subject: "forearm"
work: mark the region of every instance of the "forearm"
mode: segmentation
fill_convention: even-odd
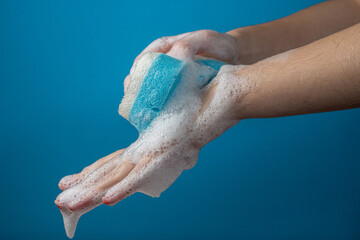
[[[227,32],[237,40],[239,52],[239,57],[238,62],[241,64],[250,64],[285,51],[299,47],[353,25],[360,22],[360,0],[334,0],[321,3],[281,19],[258,25],[240,28]]]
[[[305,46],[267,59],[241,69],[238,71],[239,77],[244,78],[254,83],[256,87],[251,91],[240,98],[235,106],[241,119],[248,118],[254,118],[277,117],[329,111],[360,107],[360,23],[344,30]]]

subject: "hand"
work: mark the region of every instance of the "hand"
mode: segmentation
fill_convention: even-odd
[[[234,70],[241,68],[237,66],[224,65],[220,70],[218,74],[207,87],[199,89],[195,81],[197,75],[188,78],[186,84],[178,85],[179,95],[175,95],[163,110],[161,115],[154,119],[149,128],[140,135],[139,139],[125,150],[120,150],[98,161],[84,169],[81,173],[65,177],[60,181],[59,186],[63,191],[55,201],[63,216],[66,232],[69,238],[73,238],[79,217],[101,204],[113,205],[136,192],[141,192],[153,197],[157,197],[171,185],[184,170],[192,168],[196,163],[199,151],[206,144],[220,135],[239,121],[235,106],[240,94],[245,93],[247,82],[246,78],[234,79],[240,77]]]
[[[188,107],[180,108],[181,112],[174,114],[173,119],[178,118],[175,127],[172,119],[163,121],[160,117],[153,121],[161,121],[160,124],[156,124],[152,130],[139,138],[138,140],[125,150],[120,150],[101,159],[84,169],[81,173],[65,177],[60,181],[59,186],[64,192],[59,195],[55,202],[60,209],[67,208],[74,212],[79,211],[87,212],[102,203],[112,205],[136,192],[141,192],[156,198],[173,183],[183,170],[189,169],[195,166],[200,148],[221,134],[239,121],[234,113],[234,105],[238,96],[236,94],[242,92],[237,90],[237,82],[232,78],[237,76],[234,72],[234,68],[239,69],[239,66],[225,66],[207,87],[202,90],[200,94],[190,101],[201,103],[197,110]],[[191,106],[185,100],[184,106]]]
[[[163,145],[160,147],[155,146],[156,151],[148,151],[144,153],[138,148],[143,144],[143,139],[139,139],[127,149],[119,150],[97,161],[91,165],[85,168],[80,173],[64,177],[59,183],[60,189],[64,191],[57,198],[55,202],[60,209],[67,208],[74,212],[83,210],[88,211],[101,204],[113,205],[136,192],[142,192],[153,197],[157,197],[173,183],[183,170],[192,168],[196,163],[199,150],[193,146],[189,146],[181,142],[174,141],[167,145]],[[179,148],[187,151],[185,152],[179,152]]]
[[[158,52],[165,53],[173,57],[180,59],[193,59],[195,55],[199,55],[223,61],[232,64],[236,64],[238,57],[238,48],[236,40],[231,35],[225,34],[210,30],[201,30],[199,31],[191,32],[169,37],[163,37],[154,41],[137,56],[129,75],[124,79],[124,87],[125,93],[131,80],[131,76],[138,60],[147,52]]]

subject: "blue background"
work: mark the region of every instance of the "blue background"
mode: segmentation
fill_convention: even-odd
[[[282,17],[316,3],[316,0],[298,1],[279,0],[237,1],[169,1],[0,1],[0,93],[1,208],[0,239],[66,239],[61,216],[53,202],[59,191],[57,185],[62,176],[77,172],[99,158],[128,145],[137,138],[137,130],[116,113],[123,94],[122,82],[138,53],[155,38],[201,29],[212,29],[224,32],[242,26],[256,24]],[[360,109],[337,112],[273,119],[245,120],[203,149],[196,168],[185,172],[158,200],[138,193],[113,207],[102,206],[84,216],[80,221],[75,238],[80,239],[319,239],[360,239]]]

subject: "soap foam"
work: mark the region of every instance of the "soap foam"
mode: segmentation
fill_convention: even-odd
[[[64,220],[65,229],[69,239],[74,236],[77,223],[81,215],[102,204],[102,198],[105,194],[110,195],[122,188],[132,189],[137,192],[141,192],[153,197],[157,197],[171,185],[184,170],[192,168],[196,163],[200,149],[207,143],[220,135],[238,122],[232,107],[243,93],[251,89],[253,85],[246,79],[241,78],[235,73],[242,67],[226,65],[221,68],[216,78],[207,86],[201,89],[197,80],[200,72],[200,65],[190,60],[180,59],[188,62],[188,67],[181,81],[161,113],[139,137],[137,141],[130,146],[120,155],[109,161],[94,171],[82,181],[61,193],[57,198]],[[130,161],[143,167],[136,167],[127,177],[110,189],[94,189],[94,186],[124,161]],[[212,89],[214,93],[206,109],[202,109],[204,97]],[[92,201],[88,201],[79,211],[72,211],[71,207],[82,202],[90,196]],[[131,74],[136,77],[136,72]],[[141,64],[140,60],[137,64]]]
[[[128,120],[129,120],[129,116],[130,110],[136,98],[136,95],[140,88],[143,81],[141,80],[140,82],[140,79],[144,79],[145,76],[153,61],[157,56],[157,53],[154,53],[150,52],[142,58],[137,62],[135,67],[131,68],[136,70],[131,73],[131,80],[132,84],[130,85],[124,98],[123,104],[120,105],[119,110],[119,114],[123,116]]]

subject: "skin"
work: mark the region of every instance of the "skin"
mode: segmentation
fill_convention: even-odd
[[[138,56],[134,63],[145,53],[149,51],[163,52],[178,58],[192,59],[196,54],[214,58],[234,64],[253,64],[229,69],[220,72],[211,85],[204,90],[201,97],[202,101],[202,107],[199,113],[199,119],[211,108],[212,101],[217,94],[220,83],[231,78],[234,89],[238,89],[241,94],[234,96],[234,101],[226,101],[226,108],[235,113],[232,117],[235,122],[245,119],[256,118],[278,117],[338,110],[360,107],[360,1],[342,0],[335,0],[319,4],[279,20],[259,25],[232,30],[226,34],[208,30],[193,32],[171,37],[162,38],[153,42]],[[149,155],[135,164],[134,161],[127,160],[114,165],[114,169],[97,181],[92,188],[95,192],[103,192],[102,203],[109,205],[113,205],[134,193],[141,182],[134,183],[131,188],[120,185],[124,178],[130,179],[134,172],[141,171],[155,158],[160,157],[165,152],[175,151],[173,146],[168,146],[155,155]],[[80,173],[65,177],[60,181],[59,186],[63,191],[87,180],[87,176],[108,163],[114,162],[122,155],[122,149],[99,160],[85,169]],[[93,195],[89,194],[84,202],[62,202],[59,196],[55,202],[59,208],[66,206],[76,212],[91,200]],[[197,144],[196,139],[192,139],[192,146],[200,150],[205,143]],[[131,78],[131,72],[124,82],[125,90]],[[244,84],[250,83],[253,87],[244,91]],[[204,129],[205,133],[213,129]],[[199,127],[194,123],[193,128]],[[210,127],[216,128],[216,124]]]
[[[360,22],[360,0],[333,0],[321,3],[308,8],[286,17],[270,22],[258,25],[240,28],[230,31],[226,33],[236,38],[239,51],[237,62],[239,64],[251,64],[271,56],[296,48],[300,47],[351,26]]]
[[[252,65],[250,65],[237,73],[239,76],[244,75],[248,75],[250,80],[256,82],[257,86],[255,90],[245,95],[240,98],[236,107],[240,119],[278,117],[323,112],[347,109],[360,107],[360,23],[353,26],[295,50],[264,60]]]

